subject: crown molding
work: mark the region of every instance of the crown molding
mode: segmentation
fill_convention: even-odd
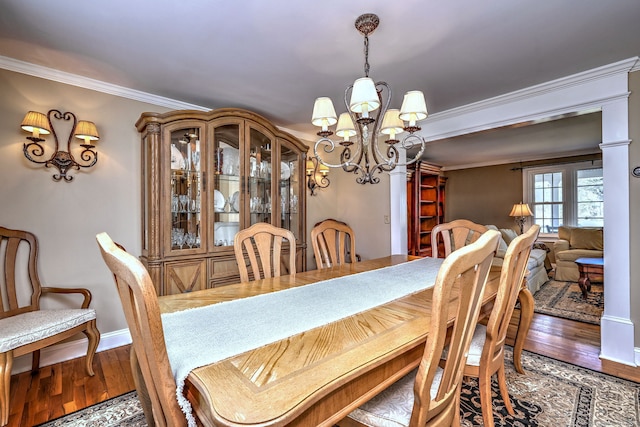
[[[535,161],[569,157],[585,155],[598,154],[602,151],[587,149],[569,153],[557,154],[552,157],[548,155],[524,157],[515,158],[497,161],[491,161],[445,167],[441,168],[443,172],[465,169],[484,167],[495,166],[514,163],[530,162]]]
[[[184,109],[206,111],[212,110],[211,108],[188,103],[116,85],[58,70],[22,61],[12,58],[4,56],[0,56],[0,68],[49,80],[112,95],[173,109]]]
[[[430,115],[423,123],[422,136],[428,141],[432,141],[510,125],[524,121],[538,120],[578,111],[582,113],[600,110],[602,103],[611,101],[615,98],[628,97],[630,92],[623,90],[616,94],[607,93],[606,97],[597,100],[591,99],[583,103],[570,102],[567,106],[553,109],[543,109],[534,113],[528,111],[521,117],[512,116],[503,120],[504,114],[495,114],[496,119],[487,121],[485,116],[481,124],[470,123],[468,127],[459,125],[469,118],[480,114],[486,115],[490,111],[499,112],[507,107],[510,111],[516,103],[520,103],[558,94],[562,91],[566,93],[579,91],[581,87],[597,87],[608,86],[611,79],[622,75],[626,75],[635,69],[640,70],[640,61],[638,57],[628,59],[572,75],[491,98]],[[454,120],[458,122],[463,119],[452,130],[429,132],[428,128],[434,130],[448,123]]]

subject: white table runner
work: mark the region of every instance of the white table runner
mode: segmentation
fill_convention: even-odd
[[[327,280],[280,291],[162,315],[162,321],[168,355],[177,386],[177,399],[186,416],[190,426],[195,425],[190,403],[183,395],[184,382],[188,374],[194,369],[219,361],[367,310],[413,293],[432,287],[443,259],[423,258],[402,264]]]

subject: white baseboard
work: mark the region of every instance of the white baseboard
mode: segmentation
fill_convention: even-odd
[[[47,347],[41,350],[40,362],[40,366],[46,366],[81,357],[86,356],[88,342],[87,338],[83,338],[77,340]],[[129,344],[132,342],[129,330],[125,329],[102,334],[101,339],[96,352],[99,352]],[[31,370],[31,355],[27,354],[14,359],[12,370],[12,374],[15,374]]]
[[[640,366],[640,348],[636,347],[634,348],[635,360],[636,366]]]

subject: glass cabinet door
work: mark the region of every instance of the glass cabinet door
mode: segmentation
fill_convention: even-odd
[[[240,151],[240,122],[220,125],[214,128],[212,145],[213,151],[214,179],[213,194],[209,212],[213,212],[213,240],[212,245],[220,247],[233,245],[235,235],[240,229],[241,195],[240,179],[242,162],[242,155]]]
[[[249,156],[247,186],[247,194],[249,206],[249,223],[246,227],[260,222],[273,223],[272,218],[272,185],[271,181],[272,171],[272,153],[273,139],[263,132],[252,126],[248,126],[249,138]]]
[[[303,233],[300,216],[300,196],[301,186],[299,181],[301,156],[299,150],[295,150],[292,146],[282,139],[280,142],[280,175],[279,179],[280,215],[281,227],[290,230],[294,233],[296,240],[300,241],[300,233]]]
[[[201,249],[201,217],[202,187],[202,171],[203,163],[202,151],[203,147],[200,143],[202,129],[198,127],[188,127],[170,131],[171,144],[170,149],[170,191],[169,196],[171,225],[170,238],[171,251]]]

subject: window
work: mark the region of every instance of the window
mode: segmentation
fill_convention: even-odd
[[[525,198],[528,202],[534,215],[533,222],[541,226],[541,233],[557,233],[558,227],[564,224],[574,226],[603,226],[603,177],[600,162],[579,163],[526,169],[523,177]]]

